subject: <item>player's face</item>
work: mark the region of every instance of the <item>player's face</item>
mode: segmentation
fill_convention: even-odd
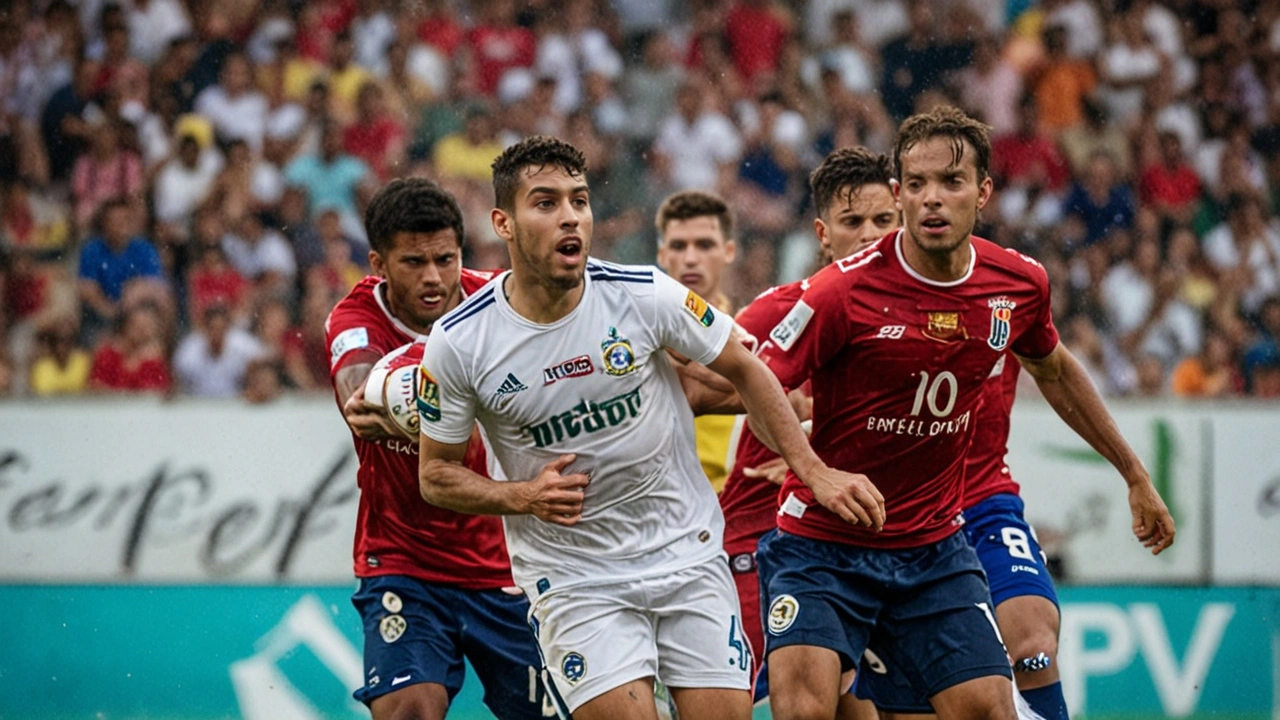
[[[662,242],[658,252],[658,263],[668,274],[704,298],[710,298],[719,293],[722,274],[725,266],[732,263],[736,254],[736,245],[733,240],[726,239],[717,216],[709,215],[680,220],[670,220],[663,231]]]
[[[815,230],[821,245],[824,265],[853,254],[874,242],[899,226],[899,213],[890,187],[886,184],[872,183],[854,188],[842,188],[833,200],[824,217],[815,218]]]
[[[384,256],[373,250],[369,255],[370,266],[376,274],[386,279],[386,300],[391,313],[412,329],[420,333],[427,333],[434,322],[460,302],[461,255],[460,240],[454,230],[450,228],[427,233],[399,232],[395,234],[391,248]]]
[[[968,142],[962,143],[962,156],[956,157],[956,143],[949,137],[932,137],[912,145],[900,158],[902,182],[894,188],[909,239],[920,250],[931,255],[949,255],[966,245],[976,223],[978,212],[990,198],[993,184],[990,178],[978,179],[974,149]]]
[[[521,173],[521,180],[516,192],[514,213],[507,213],[499,208],[493,211],[494,231],[510,243],[513,271],[526,274],[545,287],[562,291],[571,290],[581,285],[590,248],[593,226],[593,218],[589,200],[589,189],[583,176],[571,174],[558,166],[525,168]]]

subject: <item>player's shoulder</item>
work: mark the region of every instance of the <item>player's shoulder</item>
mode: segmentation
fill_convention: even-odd
[[[438,330],[444,334],[451,334],[461,327],[474,327],[478,319],[489,313],[495,312],[496,294],[500,282],[492,282],[502,274],[490,275],[489,280],[476,286],[474,290],[468,290],[469,294],[460,304],[441,317],[435,324],[433,331]]]
[[[653,285],[655,281],[655,266],[630,265],[615,263],[589,258],[587,262],[586,272],[591,281],[619,287]]]
[[[895,231],[853,254],[836,260],[819,270],[805,282],[805,292],[815,287],[819,288],[833,285],[846,287],[855,285],[886,276],[885,270],[892,266],[891,256],[895,252],[894,245],[897,235]]]
[[[369,324],[382,316],[376,297],[376,289],[382,278],[374,276],[366,276],[355,285],[331,310],[326,320],[326,332],[331,335],[344,330],[352,324]]]
[[[461,268],[461,285],[465,294],[469,296],[479,291],[501,273],[501,270],[478,270],[467,268]]]
[[[972,247],[977,256],[978,262],[975,267],[984,271],[993,271],[1019,278],[1023,278],[1038,284],[1046,277],[1046,270],[1037,260],[1014,249],[1004,247],[978,236],[972,236],[971,241]]]

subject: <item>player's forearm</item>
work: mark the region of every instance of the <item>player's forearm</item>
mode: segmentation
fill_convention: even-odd
[[[763,364],[758,362],[749,364],[734,382],[749,417],[750,425],[753,431],[765,445],[779,454],[803,481],[811,469],[823,465],[812,449],[791,404],[778,381]]]
[[[1123,437],[1084,368],[1070,353],[1064,350],[1059,371],[1055,377],[1035,377],[1042,394],[1066,424],[1114,466],[1129,485],[1149,481],[1149,476],[1141,461]]]
[[[423,459],[420,465],[420,494],[425,501],[433,505],[458,512],[481,515],[498,515],[525,514],[530,512],[520,492],[521,483],[499,482],[478,474],[458,463],[440,459]]]
[[[745,412],[745,407],[739,394],[734,386],[719,375],[702,365],[693,362],[673,363],[690,406],[695,415],[714,414],[740,414]]]

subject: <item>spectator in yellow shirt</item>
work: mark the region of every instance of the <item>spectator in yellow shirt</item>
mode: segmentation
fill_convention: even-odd
[[[91,358],[88,352],[76,345],[76,330],[74,320],[69,317],[62,317],[54,320],[39,333],[40,351],[30,370],[30,388],[34,394],[42,396],[81,394],[86,390],[91,367]]]

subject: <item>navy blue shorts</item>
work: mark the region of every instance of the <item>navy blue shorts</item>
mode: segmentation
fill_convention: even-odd
[[[1040,596],[1058,604],[1055,587],[1045,563],[1045,558],[1032,529],[1024,519],[1024,503],[1018,496],[1011,494],[997,494],[964,511],[966,523],[962,529],[975,550],[986,573],[993,601],[996,606],[1013,597],[1028,596]]]
[[[948,688],[973,679],[995,675],[1011,678],[1008,660],[997,631],[984,576],[977,557],[960,532],[926,547],[893,550],[865,548],[814,540],[776,531],[762,537],[757,555],[763,591],[771,603],[765,620],[767,652],[795,644],[829,648],[839,655],[843,672],[859,666],[855,690],[859,697],[873,700],[881,709],[892,712],[933,712],[928,698]]]
[[[523,594],[515,595],[499,590],[469,590],[433,584],[409,577],[394,575],[363,578],[351,601],[363,619],[365,685],[354,693],[354,698],[366,704],[381,696],[419,682],[443,684],[451,701],[461,688],[465,675],[464,658],[469,661],[484,686],[484,704],[501,720],[543,719],[545,692],[541,677],[541,663],[534,636],[528,626],[529,603]]]

